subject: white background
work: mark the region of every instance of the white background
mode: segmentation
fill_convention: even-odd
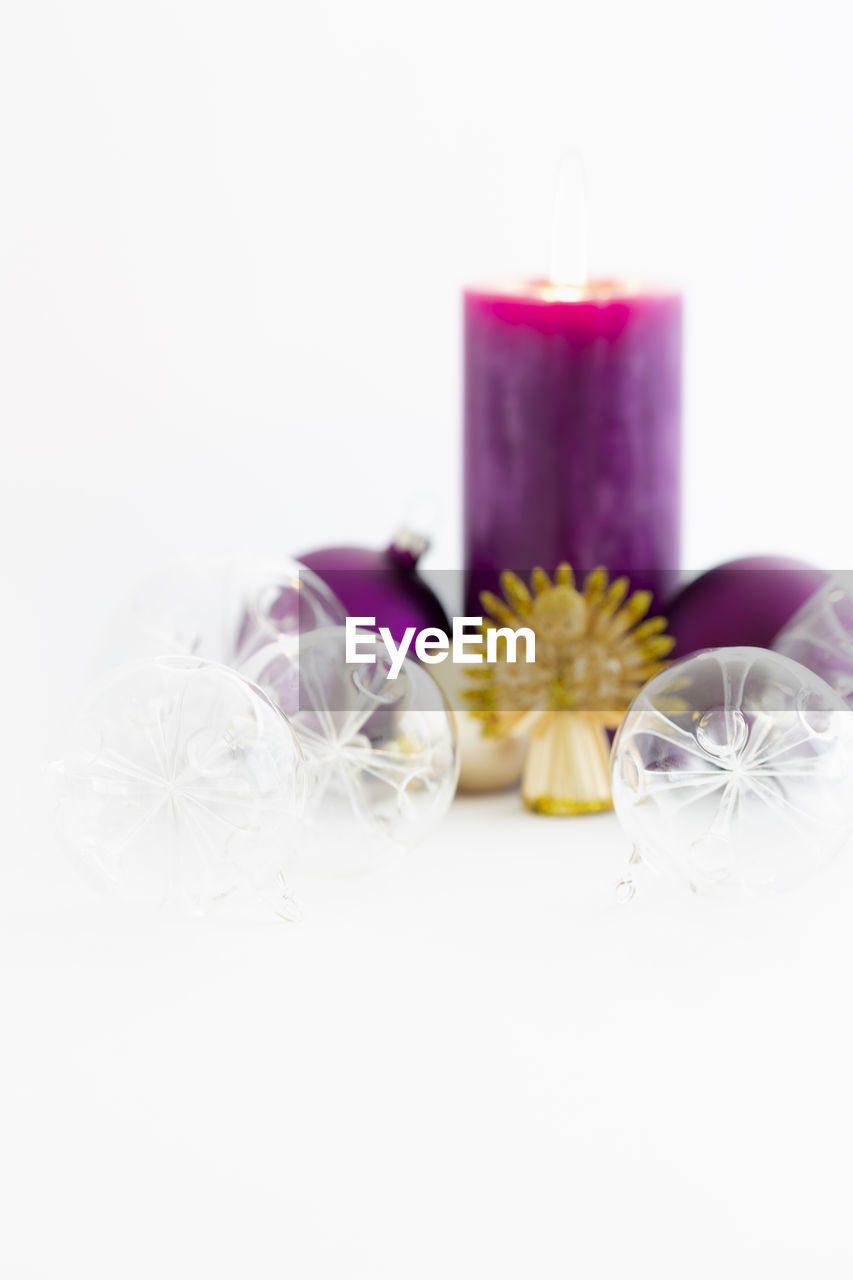
[[[182,552],[293,552],[342,540],[380,544],[424,493],[435,507],[433,566],[459,565],[459,287],[467,280],[546,270],[554,168],[565,147],[582,147],[589,177],[592,267],[680,283],[688,301],[684,563],[692,567],[759,550],[849,566],[850,315],[853,207],[848,15],[839,3],[577,1],[258,4],[5,1],[0,29],[0,518],[5,556],[3,771],[7,792],[0,909],[4,1217],[0,1262],[3,1277],[393,1277],[850,1276],[850,975],[853,856],[803,891],[769,904],[719,909],[650,882],[627,909],[612,901],[625,846],[611,817],[563,823],[526,818],[515,796],[459,803],[432,841],[384,878],[318,886],[299,928],[134,921],[88,893],[48,837],[39,767],[61,748],[60,728],[102,620],[140,573]]]

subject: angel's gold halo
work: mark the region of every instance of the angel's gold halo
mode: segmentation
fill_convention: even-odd
[[[552,581],[541,567],[533,570],[529,587],[509,570],[500,576],[503,599],[489,591],[481,594],[484,634],[497,628],[529,628],[535,635],[535,661],[508,660],[505,637],[497,635],[495,661],[467,671],[472,686],[463,695],[486,736],[530,735],[522,785],[522,795],[527,808],[544,813],[588,813],[611,807],[608,729],[615,729],[642,686],[665,667],[674,642],[662,617],[646,618],[652,599],[651,592],[638,590],[629,595],[630,583],[624,575],[610,582],[605,568],[595,568],[578,589],[569,564],[559,565]]]

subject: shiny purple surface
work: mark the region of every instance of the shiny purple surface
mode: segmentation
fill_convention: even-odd
[[[564,559],[582,572],[601,564],[613,573],[628,572],[633,586],[649,586],[661,598],[679,563],[682,303],[678,295],[624,293],[602,286],[600,295],[576,301],[545,300],[534,286],[520,286],[518,294],[467,291],[465,295],[464,543],[467,611],[479,613],[479,590],[496,586],[498,572],[510,568],[525,574],[539,564],[550,572]]]
[[[768,649],[777,634],[826,579],[825,572],[796,560],[767,556],[741,558],[717,566],[697,576],[678,592],[665,606],[669,632],[676,640],[673,658],[681,657],[705,648],[750,646]]]
[[[376,627],[387,627],[398,644],[407,628],[413,626],[418,630],[428,627],[449,628],[447,616],[437,597],[417,573],[417,557],[406,548],[393,545],[382,551],[358,547],[335,547],[322,549],[300,556],[299,560],[319,576],[342,604],[348,616],[370,616],[376,619]]]

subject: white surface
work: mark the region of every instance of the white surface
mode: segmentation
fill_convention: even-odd
[[[89,896],[64,862],[33,852],[30,894],[2,897],[4,1181],[3,1276],[18,1277],[374,1277],[849,1276],[850,1031],[847,1012],[853,855],[793,896],[742,906],[702,901],[644,877],[634,902],[620,907],[612,896],[626,852],[611,815],[566,821],[527,817],[513,795],[460,802],[433,841],[381,877],[298,885],[306,915],[302,925],[143,922]]]
[[[594,268],[681,281],[688,299],[685,563],[696,566],[753,550],[797,554],[838,568],[849,565],[850,337],[853,100],[849,92],[850,15],[833,0],[802,6],[726,0],[709,13],[673,0],[495,3],[440,0],[421,10],[384,0],[226,4],[197,0],[6,4],[0,22],[0,411],[6,448],[0,490],[6,600],[0,757],[6,806],[1,869],[3,1218],[0,1273],[5,1277],[449,1277],[850,1275],[851,1042],[848,1024],[853,858],[790,899],[725,911],[651,887],[624,910],[609,898],[622,847],[611,818],[552,824],[523,817],[512,798],[460,804],[432,843],[387,878],[322,886],[301,928],[144,924],[92,899],[45,835],[36,771],[61,748],[61,726],[100,626],[126,585],[176,552],[298,552],[313,544],[385,539],[418,490],[438,501],[434,565],[458,566],[459,287],[466,279],[546,269],[555,158],[566,145],[583,147],[591,185],[590,252]]]

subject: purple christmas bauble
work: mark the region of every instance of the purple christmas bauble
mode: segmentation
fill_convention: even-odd
[[[672,657],[679,658],[705,648],[752,647],[769,648],[774,638],[801,606],[825,580],[826,573],[802,562],[781,557],[744,557],[717,566],[699,575],[680,590],[662,611],[668,619],[668,630],[677,642]]]
[[[417,563],[428,545],[426,539],[405,531],[397,535],[389,547],[381,551],[360,547],[335,547],[317,550],[299,557],[300,561],[319,576],[342,604],[349,617],[375,617],[375,626],[388,628],[395,642],[400,643],[407,628],[414,627],[418,630],[431,626],[449,631],[448,618],[438,598],[417,572]]]

